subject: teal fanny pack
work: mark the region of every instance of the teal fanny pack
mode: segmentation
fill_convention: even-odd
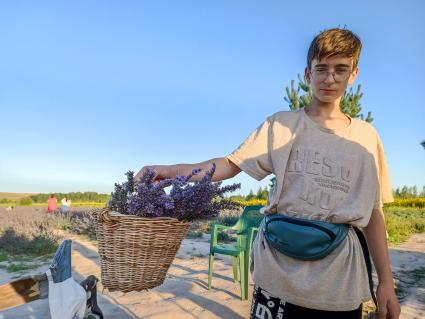
[[[280,252],[290,257],[302,260],[317,260],[322,258],[329,254],[344,241],[347,235],[349,227],[347,224],[334,224],[321,221],[310,220],[301,218],[296,218],[278,214],[265,216],[265,223],[263,229],[265,238],[271,246]]]
[[[285,255],[298,259],[308,261],[312,261],[320,259],[328,255],[344,241],[347,236],[350,225],[344,224],[334,224],[321,221],[310,220],[301,218],[296,218],[278,214],[274,214],[265,216],[263,230],[264,236],[269,244],[275,249]],[[376,307],[378,308],[376,296],[373,289],[372,266],[366,240],[361,230],[355,226],[353,228],[358,238],[362,249],[368,274],[369,287],[371,295]]]

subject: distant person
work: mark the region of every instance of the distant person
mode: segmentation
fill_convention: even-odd
[[[47,202],[48,202],[48,206],[47,211],[50,213],[54,213],[57,208],[57,200],[54,194],[50,195],[50,197]]]
[[[61,201],[62,205],[61,209],[62,213],[67,213],[69,211],[71,204],[71,200],[66,197],[64,197]]]

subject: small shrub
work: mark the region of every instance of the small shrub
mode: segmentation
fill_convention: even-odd
[[[414,208],[412,207],[384,207],[385,219],[386,226],[389,237],[389,242],[395,244],[400,243],[405,241],[413,234],[423,232],[425,231],[425,209]]]
[[[189,230],[186,234],[185,238],[192,239],[201,238],[203,237],[203,233],[200,231],[195,231]]]
[[[195,253],[191,254],[191,259],[194,259],[195,257],[199,258],[203,258],[207,256],[203,254],[198,252],[199,253]]]
[[[31,234],[24,234],[18,233],[12,228],[6,229],[0,237],[0,249],[2,254],[15,256],[17,255],[40,256],[54,253],[58,246],[58,237],[52,232],[46,229],[43,225],[39,225],[39,232],[37,235]]]
[[[414,226],[417,232],[425,232],[425,221],[418,221],[420,222],[415,222],[415,225]]]
[[[1,198],[0,200],[0,204],[16,204],[16,202],[17,201],[13,200],[6,198]]]
[[[217,233],[217,241],[219,242],[226,243],[235,242],[236,240],[235,235],[232,235],[226,232],[222,231]]]
[[[92,240],[96,240],[96,236],[95,223],[93,217],[89,212],[83,211],[75,211],[70,213],[69,224],[65,225],[67,230],[80,235],[84,235],[88,237],[88,238]]]
[[[40,264],[34,263],[29,264],[27,263],[10,263],[6,268],[7,271],[10,272],[20,272],[36,268],[40,266]]]
[[[235,225],[239,218],[238,216],[223,216],[218,218],[217,223],[220,224],[227,226],[231,226]]]
[[[425,208],[425,198],[412,198],[404,199],[396,198],[393,203],[384,204],[384,207],[408,207]]]
[[[202,220],[197,220],[193,222],[192,223],[189,229],[189,232],[194,231],[192,232],[197,232],[206,233],[204,234],[210,233],[210,221]]]
[[[3,252],[1,250],[0,252],[0,262],[5,261],[9,260],[8,259],[7,255]]]
[[[37,256],[41,256],[54,253],[57,249],[59,245],[58,244],[58,240],[55,236],[49,235],[41,235],[33,237],[29,245],[27,253],[29,252]]]
[[[29,206],[34,202],[29,198],[22,198],[21,200],[20,198],[19,205],[24,206]]]

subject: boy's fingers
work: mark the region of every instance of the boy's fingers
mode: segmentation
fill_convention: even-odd
[[[150,166],[146,166],[144,167],[136,174],[135,179],[137,181],[139,181],[143,175],[144,173],[145,175],[145,173],[149,167]]]
[[[135,179],[135,181],[139,181],[141,177],[143,174],[143,168],[136,174]]]
[[[386,302],[380,302],[382,303],[378,303],[378,309],[377,318],[380,319],[386,319],[387,317],[387,306]]]
[[[154,182],[159,182],[160,180],[160,178],[157,172],[157,171],[154,170],[154,174],[155,173],[153,178]]]
[[[159,175],[158,171],[156,167],[157,166],[145,166],[136,174],[135,179],[136,182],[140,181],[141,177],[146,173],[148,169],[153,171],[154,172],[154,176],[153,181],[161,179],[157,177],[159,177]]]

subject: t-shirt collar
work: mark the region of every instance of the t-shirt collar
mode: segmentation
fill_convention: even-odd
[[[349,125],[348,125],[344,128],[338,129],[334,129],[326,128],[317,123],[311,119],[305,111],[305,109],[304,107],[300,110],[302,115],[306,120],[307,122],[313,125],[322,131],[329,133],[338,133],[343,132],[347,130],[352,126],[353,122],[353,120],[349,115],[345,114],[344,114],[350,121]]]

